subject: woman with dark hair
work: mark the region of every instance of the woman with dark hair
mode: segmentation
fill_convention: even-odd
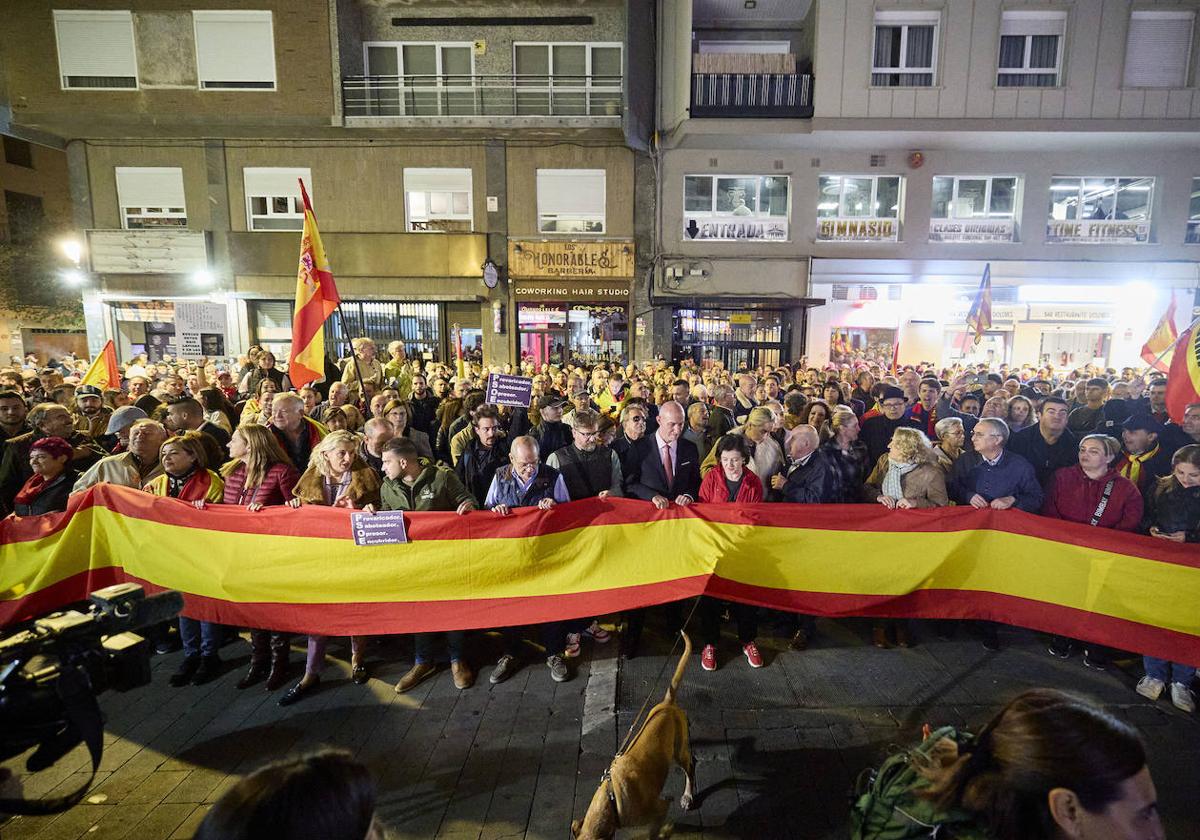
[[[70,443],[62,437],[44,437],[34,441],[30,449],[28,460],[33,473],[14,497],[13,511],[18,517],[65,511],[69,495],[79,475],[70,464],[74,450]]]
[[[811,425],[820,433],[826,421],[830,420],[831,414],[831,410],[829,404],[822,399],[817,398],[809,401],[804,408],[801,418],[801,423]]]
[[[763,482],[748,467],[749,451],[745,437],[739,434],[728,434],[721,437],[713,448],[718,465],[706,474],[701,484],[697,501],[718,504],[750,503],[763,502]],[[698,609],[702,632],[701,666],[706,671],[716,671],[715,647],[720,637],[721,613],[725,606],[724,602],[702,595]],[[729,607],[737,624],[738,638],[748,662],[752,668],[761,668],[764,663],[756,645],[757,627],[757,611],[754,606],[733,602]]]
[[[410,402],[394,399],[386,402],[381,415],[391,423],[395,437],[405,437],[411,439],[417,448],[419,455],[432,460],[433,454],[431,443],[427,434],[411,426],[412,408]]]
[[[1081,698],[1051,689],[1033,689],[1014,698],[972,739],[962,745],[946,739],[934,744],[926,763],[916,768],[927,785],[917,794],[938,806],[943,812],[964,811],[993,840],[1059,840],[1063,838],[1119,838],[1159,840],[1164,837],[1143,744],[1134,728]]]
[[[198,397],[204,412],[205,420],[221,428],[230,435],[237,426],[237,412],[235,407],[228,399],[220,388],[211,387],[200,390]]]
[[[325,749],[315,753],[270,764],[242,779],[212,806],[194,836],[194,840],[304,840],[311,837],[326,840],[383,840],[384,835],[375,819],[376,787],[368,769],[345,751]]]

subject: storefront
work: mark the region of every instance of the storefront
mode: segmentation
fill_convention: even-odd
[[[118,359],[125,360],[144,354],[152,362],[174,357],[195,358],[222,358],[230,353],[228,304],[223,294],[205,298],[179,298],[157,299],[110,297],[93,294],[84,297],[85,313],[89,323],[104,324],[104,336],[113,338]]]
[[[634,244],[627,242],[550,242],[521,240],[509,242],[509,265],[516,330],[516,343],[519,360],[537,365],[571,363],[589,365],[604,362],[627,364],[631,356],[630,323],[630,301],[634,262]]]
[[[743,367],[752,369],[762,366],[776,366],[788,360],[791,343],[791,323],[783,309],[775,308],[743,309],[709,307],[705,308],[673,308],[672,361],[676,363],[688,359],[704,366],[719,362],[727,369],[736,370]]]

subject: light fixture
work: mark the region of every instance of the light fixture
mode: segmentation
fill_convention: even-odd
[[[79,265],[82,254],[82,245],[80,241],[73,237],[66,237],[58,241],[59,248],[64,255],[75,265]]]
[[[77,268],[65,270],[62,274],[62,279],[67,285],[74,286],[79,286],[84,285],[87,281],[87,277],[85,273]]]
[[[194,284],[200,286],[210,286],[214,284],[215,279],[212,273],[206,269],[200,269],[193,273],[191,279]]]

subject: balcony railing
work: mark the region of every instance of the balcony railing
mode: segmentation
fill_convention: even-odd
[[[813,114],[812,94],[813,78],[812,74],[742,73],[692,73],[691,116],[695,118],[811,118]]]
[[[343,79],[343,108],[345,117],[582,117],[587,118],[620,117],[622,105],[622,76],[516,75],[440,75],[352,76]]]

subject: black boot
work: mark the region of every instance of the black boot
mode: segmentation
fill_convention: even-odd
[[[169,684],[173,687],[182,687],[191,683],[194,676],[200,668],[201,664],[201,656],[185,656],[177,671],[169,678]]]

